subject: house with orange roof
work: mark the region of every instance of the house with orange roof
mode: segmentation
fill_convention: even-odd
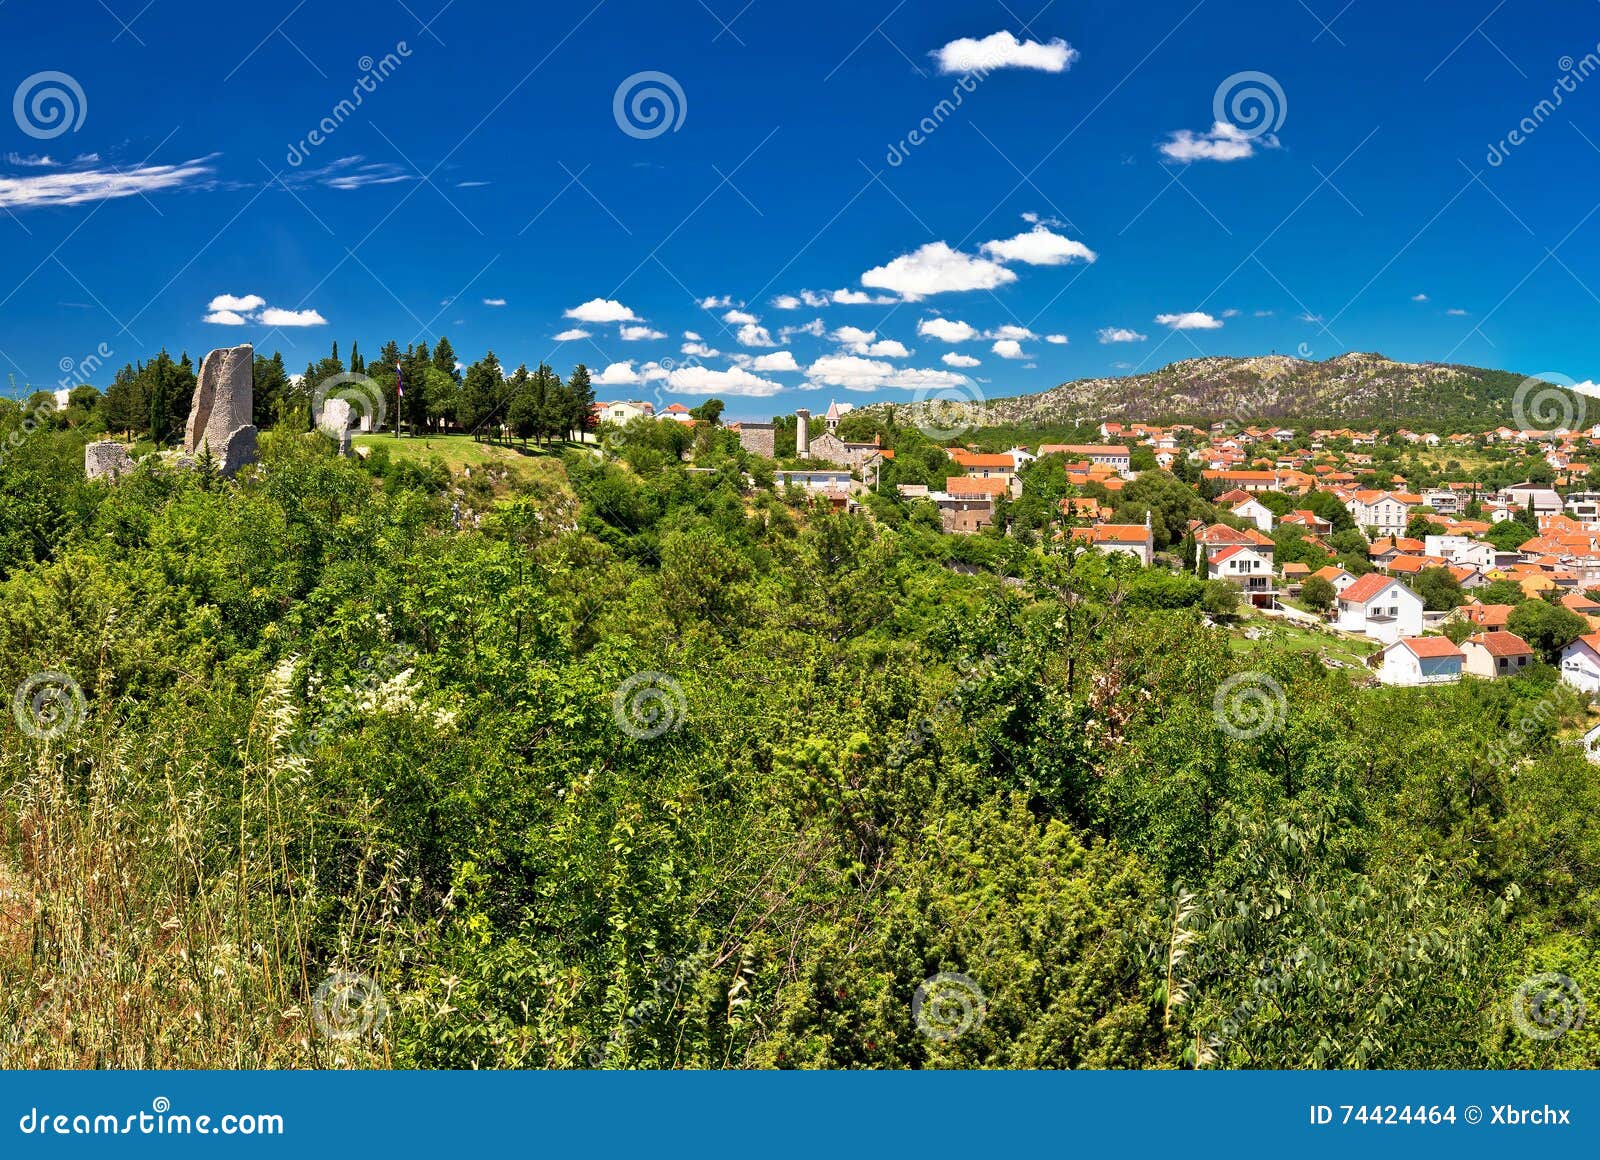
[[[1338,565],[1328,565],[1314,571],[1312,575],[1330,582],[1337,595],[1356,582],[1357,577]]]
[[[1464,658],[1464,670],[1467,674],[1488,679],[1494,679],[1518,673],[1534,662],[1533,650],[1524,639],[1508,631],[1496,630],[1473,635],[1460,645]]]
[[[1339,594],[1332,626],[1343,631],[1361,634],[1390,644],[1406,636],[1420,636],[1423,625],[1423,599],[1396,578],[1372,572],[1358,579]]]
[[[1459,682],[1466,659],[1464,653],[1445,636],[1416,637],[1401,637],[1370,658],[1368,664],[1376,669],[1380,681],[1387,685],[1410,687]]]
[[[1419,505],[1421,497],[1409,497],[1397,492],[1378,490],[1356,491],[1346,505],[1358,527],[1375,529],[1381,534],[1399,535],[1405,530],[1412,508]]]
[[[1103,524],[1092,527],[1071,529],[1070,535],[1073,539],[1085,541],[1104,552],[1128,554],[1134,557],[1147,567],[1153,563],[1153,534],[1148,522],[1144,525]]]
[[[1207,556],[1207,578],[1213,580],[1226,580],[1237,585],[1253,606],[1272,608],[1277,600],[1273,577],[1273,560],[1271,554],[1251,545],[1231,544]]]
[[[1510,614],[1516,605],[1504,604],[1486,604],[1473,600],[1457,609],[1458,614],[1471,623],[1485,629],[1496,629],[1505,627]]]
[[[1021,492],[1020,481],[1014,476],[1009,478],[972,476],[947,476],[945,491],[948,495],[962,497],[982,497],[994,500],[1007,496],[1018,498]]]

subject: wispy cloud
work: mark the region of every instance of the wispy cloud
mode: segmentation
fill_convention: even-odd
[[[350,155],[336,160],[321,168],[286,171],[278,178],[289,186],[299,187],[316,184],[339,190],[353,190],[372,185],[391,184],[413,180],[414,176],[397,164],[386,162],[367,162],[363,155]]]
[[[207,157],[172,165],[142,165],[124,170],[101,168],[56,172],[24,177],[0,177],[0,208],[9,209],[72,205],[115,199],[166,190],[200,188],[210,183],[216,171]]]

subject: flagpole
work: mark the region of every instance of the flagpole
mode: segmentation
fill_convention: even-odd
[[[396,365],[397,389],[397,399],[395,437],[398,441],[401,436],[401,426],[403,411],[404,392],[403,387],[403,371],[401,365],[398,361]]]

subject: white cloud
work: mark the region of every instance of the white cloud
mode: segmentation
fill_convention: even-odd
[[[1222,311],[1220,317],[1226,319],[1235,317],[1239,315],[1240,311],[1235,308],[1230,308]]]
[[[1069,337],[1063,334],[1048,334],[1045,339],[1046,342],[1053,345],[1065,345],[1069,343]]]
[[[980,365],[980,360],[974,357],[955,352],[949,352],[942,356],[942,362],[949,366],[957,368],[970,368]]]
[[[218,325],[238,326],[246,324],[248,320],[239,313],[228,310],[213,311],[205,315],[203,321],[207,323]]]
[[[780,328],[779,337],[781,341],[788,342],[794,335],[807,335],[813,337],[821,337],[825,332],[825,325],[819,317],[805,324],[796,326],[787,326]]]
[[[743,325],[754,324],[759,321],[757,317],[745,311],[737,309],[733,309],[726,312],[722,317],[723,321],[731,325]]]
[[[0,209],[69,205],[120,198],[170,189],[197,187],[211,180],[214,170],[204,158],[173,165],[144,165],[122,170],[108,168],[49,173],[26,177],[0,177]]]
[[[736,339],[740,345],[747,347],[771,347],[777,345],[772,338],[767,328],[760,326],[753,322],[748,322],[739,327],[736,335]]]
[[[1257,318],[1273,317],[1275,315],[1275,311],[1271,310],[1257,310],[1253,312],[1253,316]]]
[[[255,294],[236,296],[228,294],[221,294],[213,298],[209,303],[207,309],[214,312],[252,312],[266,306],[265,298]]]
[[[952,344],[968,341],[978,336],[978,331],[965,322],[936,317],[918,321],[917,330],[918,335],[937,339]]]
[[[578,328],[572,328],[563,331],[554,336],[554,340],[558,342],[576,341],[586,339],[591,337],[591,332]]]
[[[799,297],[792,295],[780,295],[772,300],[772,306],[777,309],[784,310],[793,310],[801,307],[802,302]]]
[[[1197,134],[1189,130],[1179,130],[1171,134],[1170,139],[1160,145],[1160,152],[1170,159],[1183,162],[1192,162],[1200,160],[1231,161],[1253,157],[1257,145],[1266,148],[1277,148],[1280,142],[1272,133],[1252,137],[1227,121],[1216,121],[1209,132]]]
[[[1306,311],[1296,316],[1298,320],[1307,323],[1320,323],[1324,321],[1323,316]]]
[[[876,357],[903,358],[909,357],[911,352],[898,340],[884,339],[873,343],[866,347],[864,353],[869,356]]]
[[[667,379],[670,389],[687,394],[768,397],[782,390],[782,385],[776,381],[760,377],[742,368],[736,367],[725,370],[716,370],[702,366],[679,367],[672,371]]]
[[[701,340],[701,336],[698,332],[687,330],[682,333],[683,339],[697,342]]]
[[[1019,41],[1009,30],[1002,30],[981,39],[963,38],[952,41],[931,53],[943,73],[985,72],[1001,68],[1033,69],[1053,73],[1065,72],[1079,57],[1079,52],[1059,37],[1042,44],[1033,40]]]
[[[414,176],[397,164],[390,162],[366,162],[363,155],[351,155],[336,160],[320,168],[281,173],[278,180],[286,186],[316,184],[340,190],[355,190],[371,185],[391,184],[413,180]]]
[[[1016,281],[1017,275],[998,263],[954,250],[942,241],[926,244],[910,254],[900,256],[885,265],[868,270],[860,278],[863,285],[895,292],[908,301],[915,301],[933,294],[974,290],[989,290]]]
[[[260,323],[269,327],[304,327],[326,325],[326,320],[316,309],[290,310],[269,307],[261,311],[258,317]]]
[[[507,303],[505,298],[483,298],[483,304],[492,307],[504,307]]]
[[[701,358],[713,358],[720,357],[721,352],[701,342],[691,342],[683,344],[680,348],[680,353],[686,356]]]
[[[643,363],[640,368],[639,377],[645,383],[667,379],[670,371],[654,360]]]
[[[7,152],[4,156],[5,163],[13,166],[29,168],[49,168],[57,166],[58,162],[48,155],[24,154],[13,152]],[[98,161],[98,155],[90,155],[80,159],[86,161],[91,160]]]
[[[857,391],[867,391],[887,387],[911,389],[960,385],[967,381],[966,376],[952,372],[927,369],[898,369],[889,363],[852,355],[828,355],[815,360],[807,370],[807,378],[814,385],[834,386]]]
[[[701,308],[708,311],[727,308],[734,305],[733,299],[729,296],[710,296],[701,300],[699,304]]]
[[[1003,359],[1016,360],[1028,357],[1023,351],[1019,342],[1014,339],[1001,339],[994,342],[991,348],[992,352]]]
[[[632,360],[610,364],[592,379],[595,386],[637,385],[642,381],[634,369]]]
[[[631,309],[617,301],[595,298],[564,312],[564,316],[581,322],[597,323],[641,321]]]
[[[1451,308],[1446,311],[1447,315],[1461,317],[1468,316],[1468,311],[1458,308]]]
[[[852,326],[843,326],[833,331],[829,337],[834,341],[843,345],[864,345],[871,342],[876,336],[875,331],[870,331]]]
[[[1156,316],[1155,321],[1176,330],[1220,329],[1224,323],[1205,312],[1164,313]]]
[[[818,308],[828,305],[831,297],[825,293],[806,290],[801,290],[800,298],[805,305],[812,308]]]
[[[1411,301],[1420,303],[1429,301],[1429,296],[1425,293],[1419,293],[1412,296]]]
[[[763,355],[756,357],[750,365],[753,370],[765,372],[790,371],[797,372],[801,370],[790,350],[781,350],[776,352]]]
[[[646,325],[624,325],[619,329],[619,338],[624,341],[644,341],[664,339],[667,335]]]
[[[1015,236],[1009,239],[988,241],[981,246],[982,252],[997,260],[1006,262],[1019,261],[1027,264],[1049,266],[1066,264],[1074,260],[1092,263],[1097,259],[1097,254],[1082,243],[1055,233],[1039,224],[1032,230]]]
[[[896,301],[893,297],[880,295],[870,295],[858,290],[845,288],[836,290],[832,293],[831,301],[836,304],[858,305],[863,304],[891,304]]]
[[[1026,327],[1010,324],[1006,324],[987,332],[983,337],[993,339],[1016,340],[1031,340],[1037,338],[1036,334]]]
[[[1098,341],[1103,344],[1141,342],[1146,341],[1148,336],[1130,328],[1112,327],[1106,327],[1098,331]]]

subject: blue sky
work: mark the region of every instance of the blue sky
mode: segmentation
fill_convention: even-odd
[[[692,403],[716,393],[735,415],[912,397],[935,389],[998,397],[1208,354],[1287,353],[1322,359],[1350,350],[1600,379],[1592,336],[1600,322],[1600,74],[1600,5],[1588,0],[1517,6],[1467,2],[1078,3],[713,0],[517,5],[422,0],[220,6],[164,0],[4,0],[0,13],[13,115],[0,121],[0,372],[39,386],[155,353],[252,342],[298,369],[329,347],[450,338],[460,357],[587,365],[610,380],[599,394]],[[671,103],[670,128],[634,117],[627,97],[652,86]]]

